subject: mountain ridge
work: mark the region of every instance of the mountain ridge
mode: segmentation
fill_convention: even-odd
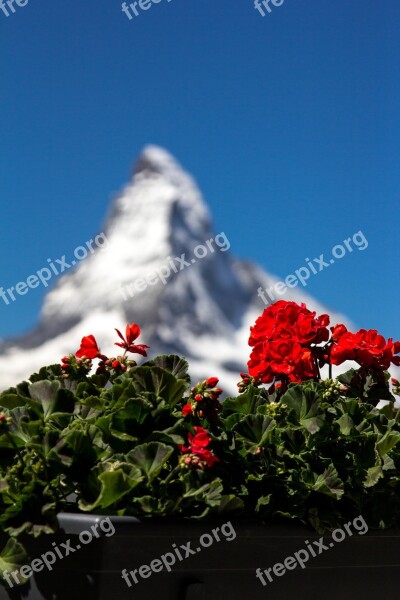
[[[112,203],[103,230],[108,245],[90,255],[73,270],[61,275],[45,297],[38,325],[24,336],[13,340],[5,340],[0,351],[0,386],[4,388],[16,383],[44,364],[56,363],[62,355],[75,351],[83,335],[94,334],[104,353],[116,353],[114,327],[123,327],[125,322],[136,322],[143,328],[140,341],[151,346],[150,355],[165,353],[178,353],[189,358],[193,379],[214,376],[220,377],[222,387],[234,394],[240,371],[245,370],[249,351],[247,344],[249,329],[265,306],[257,295],[258,287],[269,288],[279,280],[251,262],[235,259],[230,252],[229,232],[214,233],[210,212],[195,181],[166,150],[150,144],[144,148],[137,161],[131,179]],[[122,290],[158,271],[170,264],[169,276],[145,287],[132,297],[123,297]],[[312,309],[331,314],[332,321],[349,322],[340,315],[334,315],[302,290],[292,289],[284,298],[305,303]],[[201,247],[207,250],[203,257],[197,256],[195,251]],[[184,255],[185,267],[179,261]]]

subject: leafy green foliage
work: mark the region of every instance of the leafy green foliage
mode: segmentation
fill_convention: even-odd
[[[7,542],[0,555],[0,578],[3,578],[4,573],[9,573],[15,570],[21,565],[26,564],[28,558],[24,549],[22,545],[17,541],[13,538],[9,538]],[[26,582],[26,579],[23,579],[20,575],[20,583],[22,584]]]
[[[0,394],[0,412],[5,416],[0,423],[0,528],[8,541],[0,557],[0,574],[27,561],[17,538],[23,534],[37,535],[54,532],[57,527],[57,514],[62,510],[136,516],[141,519],[174,516],[200,519],[212,515],[230,512],[272,520],[288,518],[310,523],[320,532],[337,527],[362,513],[370,528],[400,526],[400,411],[393,404],[386,376],[378,378],[352,370],[340,377],[340,382],[309,381],[290,385],[284,390],[268,390],[251,382],[244,384],[238,398],[228,398],[212,417],[188,410],[188,399],[195,388],[190,388],[187,362],[177,356],[161,356],[112,377],[101,374],[68,379],[56,365],[42,369],[25,382]],[[387,398],[390,402],[381,409],[375,406],[379,398]],[[198,435],[199,448],[193,440]]]
[[[9,540],[0,558],[0,573],[25,561],[23,549],[15,540],[23,534],[36,535],[55,532],[57,525],[56,515],[62,510],[103,514],[133,515],[140,518],[174,516],[198,518],[221,511],[238,511],[242,506],[230,473],[231,443],[215,423],[212,438],[218,452],[219,462],[217,467],[209,468],[203,463],[196,467],[186,464],[180,447],[188,444],[188,436],[195,433],[193,426],[200,424],[183,417],[182,408],[187,401],[190,383],[187,361],[177,356],[159,356],[139,367],[134,367],[111,378],[100,374],[67,378],[57,366],[44,368],[25,382],[0,394],[0,411],[5,417],[0,423],[0,530]]]
[[[266,519],[289,518],[307,521],[320,532],[338,527],[346,520],[362,514],[371,527],[391,527],[400,525],[400,425],[399,410],[391,403],[379,409],[374,406],[379,398],[393,400],[388,388],[386,375],[377,382],[371,377],[353,370],[340,377],[340,382],[347,385],[341,389],[335,382],[311,381],[290,385],[277,402],[264,389],[251,384],[238,398],[226,399],[222,415],[227,434],[231,433],[234,438],[235,450],[241,457],[240,470],[243,474],[243,494],[239,494],[248,514],[256,513]],[[377,386],[383,386],[377,397]]]

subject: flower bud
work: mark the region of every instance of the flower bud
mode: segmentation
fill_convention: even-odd
[[[219,379],[215,377],[210,377],[206,382],[207,387],[209,388],[213,388],[218,384],[219,380]]]
[[[1,412],[0,415],[0,431],[2,428],[6,428],[12,421],[12,419],[11,417],[7,417],[5,413]]]

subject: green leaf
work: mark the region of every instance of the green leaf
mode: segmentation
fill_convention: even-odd
[[[386,454],[383,458],[383,461],[382,470],[385,471],[396,469],[396,466],[392,458]]]
[[[137,394],[152,393],[158,401],[163,399],[168,406],[172,407],[178,403],[183,397],[183,395],[187,388],[187,382],[181,379],[177,379],[173,374],[166,370],[159,367],[135,367],[129,373],[129,377],[131,377],[133,386]]]
[[[334,466],[331,464],[322,474],[317,476],[312,487],[314,491],[325,494],[338,500],[343,496],[344,492],[344,488],[342,480],[339,478],[338,473]]]
[[[258,414],[254,415],[248,415],[239,422],[233,429],[235,435],[243,440],[249,451],[255,453],[258,448],[272,441],[272,433],[276,426],[276,421],[269,416]]]
[[[106,508],[114,504],[123,498],[127,494],[133,490],[142,480],[141,474],[139,469],[133,468],[129,469],[129,473],[127,473],[121,468],[105,471],[98,475],[98,479],[101,487],[99,495],[92,504],[87,504],[81,499],[79,502],[80,509],[84,511],[91,511],[96,508]]]
[[[28,564],[28,557],[22,545],[14,538],[9,538],[5,546],[0,554],[0,578],[4,581],[4,574],[10,573],[27,564]],[[21,584],[25,583],[27,579],[18,574],[20,583]],[[10,580],[15,584],[14,577]]]
[[[389,384],[389,376],[387,372],[383,382],[381,377],[377,377],[375,373],[370,372],[365,379],[364,386],[364,397],[370,402],[375,404],[377,401],[384,400],[395,401],[395,397],[391,394]]]
[[[212,481],[212,482],[205,484],[199,488],[195,488],[191,487],[184,495],[184,498],[188,499],[191,498],[201,499],[206,502],[209,506],[215,507],[220,505],[222,499],[223,485],[221,479],[217,478]]]
[[[62,375],[61,365],[59,363],[43,367],[39,371],[39,373],[35,373],[30,376],[29,381],[33,383],[44,380],[53,380],[61,375]]]
[[[379,453],[381,457],[390,452],[393,448],[400,440],[400,433],[396,431],[387,431],[376,444],[376,448]]]
[[[225,419],[224,420],[224,424],[227,431],[232,431],[235,425],[240,422],[243,418],[243,415],[239,413],[234,413],[230,415]]]
[[[190,383],[190,377],[188,374],[188,370],[189,366],[186,360],[177,355],[160,355],[151,360],[148,361],[141,366],[145,367],[150,366],[150,367],[155,366],[159,367],[169,372],[173,375],[178,379],[184,380],[188,383]]]
[[[32,383],[29,387],[29,391],[31,398],[40,404],[43,410],[45,420],[56,413],[60,414],[73,413],[75,406],[75,400],[73,394],[69,390],[61,389],[61,383],[58,381],[50,381],[45,380]]]
[[[267,496],[262,496],[258,499],[256,507],[256,512],[260,512],[266,506],[270,505],[271,497],[272,499],[272,494],[268,494]]]
[[[225,417],[237,413],[245,415],[251,414],[255,414],[257,406],[260,400],[260,392],[255,386],[251,386],[246,392],[234,398],[228,397],[223,402],[223,416]],[[265,399],[263,401],[265,404]]]
[[[354,427],[354,423],[351,417],[347,414],[343,414],[337,421],[338,424],[340,428],[340,432],[344,435],[346,436],[350,435],[351,432]]]
[[[363,369],[350,369],[349,371],[338,376],[337,380],[341,383],[345,384],[349,389],[348,393],[352,395],[356,396],[369,402],[375,404],[380,400],[388,400],[393,402],[396,398],[391,394],[388,381],[390,377],[388,373],[384,373],[384,377],[382,380],[381,373],[378,378],[375,373],[369,372],[366,376]]]
[[[12,418],[12,423],[10,426],[10,431],[15,442],[19,446],[20,446],[29,442],[33,436],[39,435],[42,427],[42,422],[32,420],[32,411],[25,407],[18,407],[11,410],[10,414]]]
[[[140,428],[149,416],[153,408],[152,404],[146,400],[141,398],[128,400],[123,408],[116,411],[112,417],[110,430],[113,435],[121,440],[130,441],[138,441],[141,428]]]
[[[0,396],[0,406],[1,408],[12,409],[18,407],[22,407],[26,405],[26,398],[20,397],[19,395],[15,394],[4,394]]]
[[[239,511],[243,511],[244,507],[244,503],[243,500],[232,494],[228,495],[222,495],[220,503],[218,507],[218,512],[221,513],[234,512]]]
[[[154,513],[156,512],[157,502],[156,498],[152,496],[147,495],[138,498],[136,497],[135,496],[134,503],[139,505],[141,510],[145,513],[150,514]]]
[[[151,442],[136,447],[128,453],[127,460],[138,467],[146,476],[150,483],[155,477],[157,477],[167,462],[175,449],[160,442]]]
[[[7,508],[0,513],[0,520],[1,528],[14,537],[18,536],[23,532],[28,532],[36,537],[42,533],[52,533],[54,530],[53,526],[56,520],[56,512],[54,509],[52,517],[49,515],[44,516],[43,509],[45,505],[53,502],[56,491],[48,486],[43,482],[35,479],[36,473],[32,468],[32,477],[28,484],[22,480],[17,488],[18,494],[13,493],[12,503],[8,503]],[[12,488],[15,488],[15,481]]]
[[[337,380],[341,383],[349,387],[352,387],[354,382],[358,377],[358,371],[353,368],[351,368],[351,369],[342,374],[341,374],[337,376]]]
[[[59,462],[63,465],[69,467],[75,464],[82,474],[94,464],[97,458],[93,443],[89,435],[80,431],[76,431],[72,430],[62,436],[49,450],[48,455],[49,461],[55,461]]]
[[[373,487],[383,476],[382,468],[381,465],[377,465],[372,467],[368,469],[366,477],[364,483],[364,487],[366,488]]]
[[[81,405],[93,410],[94,412],[103,410],[104,406],[104,403],[103,399],[97,396],[91,396],[93,395],[80,399],[80,403]]]
[[[314,434],[318,432],[324,423],[325,417],[324,413],[320,409],[319,405],[321,398],[321,388],[318,384],[312,383],[307,386],[301,385],[294,385],[289,388],[282,397],[281,402],[287,405],[289,409],[292,409],[300,426],[306,429],[309,433]]]
[[[163,442],[170,445],[174,446],[178,444],[184,445],[186,440],[184,436],[180,434],[173,433],[173,429],[172,428],[162,431],[156,431],[158,430],[153,431],[147,439],[148,442],[152,441],[156,441]]]

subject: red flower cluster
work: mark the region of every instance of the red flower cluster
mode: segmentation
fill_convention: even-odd
[[[212,451],[207,448],[211,442],[211,438],[207,430],[202,427],[194,427],[195,435],[189,433],[188,438],[189,446],[178,445],[181,452],[186,455],[183,459],[183,463],[190,466],[204,470],[207,467],[212,467],[215,463],[219,462],[219,458],[214,455]]]
[[[146,350],[150,347],[146,345],[134,345],[133,342],[139,337],[141,332],[140,328],[136,323],[126,325],[126,340],[119,330],[115,329],[123,343],[117,342],[114,344],[122,348],[127,352],[137,353],[147,357]],[[99,358],[103,360],[107,360],[107,357],[101,354],[97,342],[93,335],[82,337],[81,346],[75,354],[76,357],[81,358],[88,358],[90,359]]]
[[[324,314],[316,318],[316,313],[308,310],[304,304],[299,305],[294,302],[281,301],[277,302],[266,309],[251,329],[249,345],[254,347],[248,363],[249,374],[265,383],[270,383],[276,379],[285,379],[292,382],[298,382],[318,376],[316,356],[312,346],[329,340],[329,316]]]
[[[187,404],[183,406],[182,413],[184,417],[191,415],[199,417],[201,419],[206,418],[210,420],[210,421],[215,420],[222,407],[219,398],[223,390],[217,386],[219,380],[215,376],[203,381],[196,386],[192,388]]]
[[[250,376],[255,378],[256,382],[270,383],[276,380],[284,382],[300,382],[310,378],[319,378],[319,367],[326,364],[339,365],[348,360],[354,360],[367,371],[386,371],[392,364],[400,366],[400,342],[393,342],[392,337],[387,340],[376,331],[362,329],[356,333],[349,332],[342,323],[331,327],[331,337],[328,329],[329,317],[326,313],[316,318],[316,313],[308,310],[304,304],[299,305],[293,302],[279,301],[266,309],[251,329],[249,345],[253,347],[248,365]],[[244,378],[240,385],[244,388],[246,383]]]
[[[380,370],[386,370],[390,368],[391,363],[398,366],[400,365],[400,356],[394,356],[400,353],[400,342],[393,342],[392,337],[387,340],[375,330],[368,330],[362,329],[355,333],[348,332],[344,326],[340,326],[342,329],[338,331],[338,326],[333,330],[333,335],[337,342],[331,347],[331,363],[338,366],[347,360],[354,360],[361,366],[367,369]]]
[[[82,338],[80,347],[75,354],[63,357],[61,367],[63,371],[63,378],[71,377],[76,379],[90,371],[92,365],[91,361],[97,358],[101,360],[95,373],[100,374],[107,372],[117,375],[125,372],[138,363],[128,359],[126,355],[128,352],[141,354],[143,356],[147,356],[146,350],[150,347],[146,345],[136,345],[133,343],[139,336],[141,332],[140,328],[136,323],[126,324],[126,333],[125,338],[120,331],[115,329],[122,342],[117,342],[114,344],[126,350],[122,356],[114,357],[108,357],[102,354],[95,338],[92,334]]]

